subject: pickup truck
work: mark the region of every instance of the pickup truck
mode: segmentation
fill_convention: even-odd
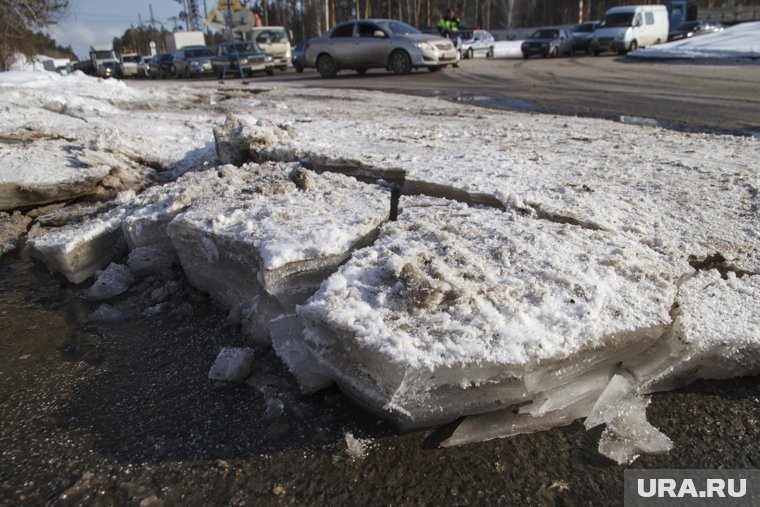
[[[265,72],[269,75],[273,75],[274,69],[273,59],[271,55],[262,51],[254,41],[233,41],[219,44],[216,48],[216,53],[212,61],[213,72],[221,79],[226,75],[232,77],[242,74],[248,76],[252,75],[256,72]]]

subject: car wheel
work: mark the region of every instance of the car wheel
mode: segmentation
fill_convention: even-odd
[[[487,52],[486,55],[487,58],[493,58],[494,54],[494,47],[492,46],[490,47],[489,47]]]
[[[528,59],[529,57],[529,55],[524,53],[523,52],[523,57],[524,59]]]
[[[293,66],[296,72],[298,73],[302,73],[304,70],[303,66],[299,63],[294,63]]]
[[[188,67],[185,68],[184,77],[189,79],[193,77]]]
[[[629,46],[628,51],[631,52],[635,51],[638,47],[637,41],[636,40],[632,40]]]
[[[472,48],[469,48],[466,53],[466,58],[468,59],[472,59],[474,56],[474,52]]]
[[[272,76],[274,74],[274,70],[273,68],[269,68],[265,70],[267,75]]]
[[[396,74],[406,74],[410,73],[412,69],[412,65],[411,60],[409,56],[405,51],[401,50],[396,50],[391,54],[389,63],[390,70]]]
[[[318,57],[316,65],[318,71],[322,77],[334,77],[337,73],[337,69],[335,65],[334,61],[331,56],[327,54],[323,54]]]

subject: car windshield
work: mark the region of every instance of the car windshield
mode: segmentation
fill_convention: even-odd
[[[471,31],[460,31],[459,34],[460,38],[463,39],[471,39],[474,37],[474,33]]]
[[[159,60],[162,61],[173,61],[174,57],[174,55],[170,53],[168,54],[166,54],[160,55]]]
[[[529,37],[532,39],[553,39],[558,38],[559,35],[557,30],[537,30]]]
[[[123,56],[122,59],[123,62],[130,63],[138,62],[141,58],[137,55],[132,55],[128,56]]]
[[[214,55],[209,49],[205,48],[200,48],[198,49],[186,50],[186,56],[187,58],[210,57]]]
[[[255,33],[255,40],[260,43],[278,43],[287,41],[287,35],[283,29],[277,30],[273,30],[270,29],[266,30],[253,32]]]
[[[231,51],[244,52],[259,52],[258,46],[252,40],[247,42],[239,42],[235,44]]]
[[[606,15],[602,23],[602,26],[607,27],[625,27],[632,26],[632,22],[634,17],[634,13],[630,12],[624,13],[615,13]]]
[[[688,31],[692,30],[698,26],[700,22],[696,21],[697,22],[685,22],[678,25],[675,29],[677,31]]]
[[[594,30],[594,24],[590,23],[584,23],[576,26],[573,30],[575,32],[579,32],[583,33],[588,32],[593,32]]]
[[[393,35],[398,35],[417,34],[421,33],[420,31],[410,25],[401,22],[395,21],[380,21],[376,23],[385,31]]]

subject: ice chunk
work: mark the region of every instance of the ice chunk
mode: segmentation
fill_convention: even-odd
[[[134,281],[134,276],[128,267],[121,264],[111,263],[106,269],[98,273],[97,279],[85,294],[85,298],[95,301],[107,300],[126,292]]]
[[[242,382],[250,374],[253,360],[255,354],[253,349],[249,348],[224,347],[220,351],[208,374],[209,379],[230,382]]]
[[[599,452],[620,464],[629,463],[636,459],[641,452],[648,453],[668,452],[672,447],[672,441],[646,420],[646,408],[650,402],[650,398],[639,395],[628,380],[623,375],[615,375],[611,380],[596,402],[584,424],[589,429],[602,424],[606,425],[599,444]]]
[[[47,229],[30,233],[25,252],[29,255],[42,261],[51,271],[60,273],[73,283],[81,283],[108,264],[116,257],[126,252],[126,246],[120,225],[126,213],[126,208],[115,208],[102,215],[78,224],[73,224],[55,229]]]
[[[327,370],[321,366],[308,347],[304,344],[302,339],[303,325],[299,317],[294,314],[280,316],[270,321],[270,330],[273,348],[278,357],[284,362],[288,369],[295,377],[303,394],[311,394],[330,386],[334,383]]]
[[[333,174],[318,175],[308,172],[314,184],[300,190],[292,180],[293,172],[282,170],[253,180],[236,194],[220,195],[196,204],[169,224],[167,230],[191,284],[209,293],[225,307],[231,310],[231,315],[242,323],[244,331],[260,342],[269,343],[269,320],[281,314],[291,312],[317,289],[320,282],[350,256],[352,250],[368,243],[376,236],[378,228],[389,216],[389,192],[378,186],[362,184],[351,178]]]
[[[685,262],[666,257],[616,234],[521,217],[494,210],[472,208],[445,200],[435,207],[429,199],[405,198],[399,220],[385,225],[376,243],[355,253],[350,261],[323,283],[319,291],[297,312],[305,320],[305,342],[331,373],[340,387],[363,405],[407,428],[448,422],[464,415],[490,412],[526,402],[547,403],[547,414],[554,402],[539,395],[574,381],[596,383],[583,376],[592,371],[607,371],[619,361],[638,355],[660,337],[670,322],[669,310],[675,296],[677,279],[692,270]]]
[[[760,373],[760,275],[737,277],[735,273],[727,272],[725,280],[716,269],[699,273],[682,284],[677,296],[672,332],[629,368],[636,377],[640,390],[647,392],[670,389],[687,384],[697,379],[721,379]]]
[[[350,432],[345,435],[346,448],[347,452],[352,458],[357,459],[363,459],[366,455],[368,448],[366,440],[359,439],[353,436]]]

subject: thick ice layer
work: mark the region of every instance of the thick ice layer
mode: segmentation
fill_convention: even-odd
[[[317,289],[322,280],[347,259],[353,249],[366,245],[374,239],[378,228],[388,217],[390,205],[389,192],[378,186],[362,184],[351,178],[334,174],[317,175],[304,169],[271,173],[251,183],[233,195],[220,195],[196,204],[169,224],[168,231],[188,278],[196,286],[208,292],[242,322],[245,331],[258,340],[268,342],[269,320],[282,313],[292,313],[296,304],[301,303]]]
[[[677,279],[690,271],[689,266],[614,234],[526,218],[489,209],[478,209],[442,200],[412,198],[402,200],[403,210],[398,221],[387,224],[375,244],[355,253],[350,261],[321,285],[319,292],[297,311],[306,323],[305,341],[344,389],[368,407],[407,427],[440,423],[466,414],[492,411],[534,399],[543,392],[567,383],[595,369],[605,368],[650,346],[670,322],[668,311],[674,299]]]
[[[697,379],[721,379],[760,373],[760,276],[737,276],[729,271],[724,280],[718,271],[711,270],[699,273],[681,286],[677,296],[672,332],[664,340],[629,367],[636,378],[639,389],[645,392],[670,389],[687,384]]]

